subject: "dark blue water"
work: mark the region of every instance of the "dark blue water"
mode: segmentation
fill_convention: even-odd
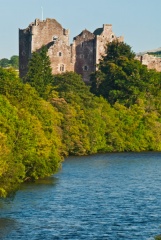
[[[153,239],[154,236],[161,233],[161,153],[124,153],[120,154],[111,154],[97,155],[86,157],[73,157],[69,158],[63,163],[63,167],[59,174],[38,183],[24,185],[12,200],[0,200],[0,240],[62,240],[66,239],[77,240],[87,239],[88,240],[120,240],[124,239],[129,240],[131,239],[136,240]]]

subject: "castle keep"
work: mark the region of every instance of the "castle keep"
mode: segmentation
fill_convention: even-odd
[[[19,29],[19,67],[20,77],[24,77],[27,72],[28,61],[32,56],[32,52],[40,50],[42,46],[46,46],[48,50],[48,55],[50,59],[51,63],[52,73],[55,74],[61,73],[67,71],[73,71],[77,73],[82,75],[84,81],[88,83],[90,74],[96,70],[96,66],[101,58],[101,56],[105,54],[105,47],[107,43],[116,40],[123,41],[123,37],[116,37],[112,30],[112,24],[104,24],[102,28],[98,28],[92,33],[86,29],[82,31],[79,35],[74,38],[72,44],[69,43],[69,30],[64,29],[55,19],[51,19],[47,18],[46,20],[42,20],[36,19],[34,23],[32,23],[25,29]]]

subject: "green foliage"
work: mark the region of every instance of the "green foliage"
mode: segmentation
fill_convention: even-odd
[[[81,155],[103,151],[115,152],[120,151],[134,151],[161,150],[161,135],[160,114],[156,112],[156,101],[153,97],[153,101],[149,98],[148,102],[138,98],[135,104],[134,103],[127,107],[122,104],[117,102],[111,107],[109,103],[105,99],[96,97],[89,92],[89,88],[82,82],[81,78],[74,73],[67,73],[55,76],[52,84],[53,90],[49,97],[50,97],[50,101],[62,114],[62,125],[61,125],[63,137],[63,142],[66,147],[66,153],[77,155]],[[145,89],[142,93],[144,97],[149,92]],[[152,72],[150,72],[153,76]]]
[[[154,71],[149,71],[146,66],[143,66],[139,61],[134,59],[134,54],[131,50],[130,46],[124,43],[120,42],[114,41],[107,46],[106,54],[100,62],[98,66],[98,71],[92,75],[91,79],[92,83],[91,91],[97,95],[101,95],[107,99],[112,105],[116,102],[123,104],[128,107],[136,103],[138,99],[142,99],[147,100],[149,99],[149,95],[152,97],[154,93],[154,84],[156,89],[156,85],[159,84],[158,87],[160,87],[160,75]]]
[[[34,52],[32,55],[32,57],[29,62],[28,71],[26,77],[24,78],[24,82],[26,83],[28,82],[31,86],[35,88],[41,97],[45,97],[45,93],[47,85],[52,82],[52,78],[53,78],[52,74],[52,70],[50,66],[50,61],[48,56],[47,55],[47,51],[46,47],[41,47],[43,48],[39,51],[41,52]]]
[[[105,60],[103,61],[108,61],[112,62],[117,63],[118,59],[121,57],[125,57],[129,59],[130,61],[130,59],[134,59],[135,55],[134,51],[133,53],[130,46],[123,42],[118,42],[120,41],[116,40],[114,41],[113,41],[107,44],[106,54],[103,59]]]
[[[161,240],[161,235],[159,235],[155,237],[155,240]]]
[[[10,65],[10,61],[6,58],[2,58],[0,61],[0,66],[4,68],[11,66]]]
[[[0,67],[6,68],[11,67],[15,68],[13,69],[18,69],[19,67],[19,57],[15,55],[14,55],[12,56],[11,56],[10,60],[6,58],[4,58],[0,59]]]
[[[22,182],[22,178],[24,177],[24,168],[21,162],[17,161],[17,160],[14,156],[14,151],[12,151],[14,142],[16,138],[15,135],[15,125],[18,123],[17,118],[16,109],[12,107],[7,99],[3,96],[1,96],[0,99],[0,107],[1,105],[0,114],[0,127],[1,131],[0,136],[1,141],[0,142],[0,154],[1,158],[0,163],[0,196],[6,196],[10,191],[14,191],[17,186],[18,183]]]
[[[12,70],[6,70],[0,69],[0,106],[1,104],[0,113],[0,136],[1,140],[0,151],[1,160],[0,165],[0,196],[5,196],[16,189],[19,183],[24,181],[36,179],[51,175],[51,174],[56,172],[61,167],[62,157],[62,150],[63,146],[61,142],[61,131],[60,127],[61,115],[47,102],[40,98],[34,89],[29,84],[22,84],[16,75]]]
[[[69,72],[61,75],[55,75],[52,83],[53,89],[52,93],[50,95],[50,102],[63,114],[62,124],[63,142],[66,147],[66,154],[79,155],[83,155],[100,151],[106,147],[106,143],[104,134],[105,130],[105,125],[100,115],[101,108],[99,100],[94,95],[90,93],[89,89],[82,80],[80,76],[75,73]]]
[[[48,176],[56,172],[60,169],[63,156],[72,155],[84,155],[102,152],[143,151],[161,151],[161,74],[153,70],[149,70],[134,58],[134,54],[129,46],[123,43],[113,42],[108,46],[107,51],[108,55],[104,56],[98,67],[98,71],[92,75],[92,94],[89,87],[85,85],[80,76],[72,72],[68,72],[52,76],[49,59],[46,54],[46,49],[42,47],[42,51],[33,53],[33,57],[30,61],[28,73],[23,84],[13,69],[4,69],[0,68],[0,183],[0,196],[4,197],[16,190],[20,183],[25,181],[29,181]]]
[[[156,57],[161,58],[161,51],[157,51],[155,52],[147,52],[148,55],[151,55]]]
[[[19,57],[15,55],[13,55],[10,59],[10,63],[13,68],[18,69],[19,67]]]

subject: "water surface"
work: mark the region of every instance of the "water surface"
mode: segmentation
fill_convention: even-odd
[[[5,240],[63,240],[65,239],[78,240],[86,239],[91,240],[120,240],[124,239],[129,240],[131,239],[136,240],[153,239],[153,237],[161,232],[161,153],[156,153],[126,153],[104,154],[82,157],[69,157],[63,164],[62,170],[57,174],[45,180],[40,181],[37,183],[23,185],[21,190],[18,191],[14,199],[10,200],[0,200],[0,239]]]

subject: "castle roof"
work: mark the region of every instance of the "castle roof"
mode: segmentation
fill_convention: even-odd
[[[101,35],[102,31],[103,33],[103,28],[98,28],[92,33],[95,35]]]

